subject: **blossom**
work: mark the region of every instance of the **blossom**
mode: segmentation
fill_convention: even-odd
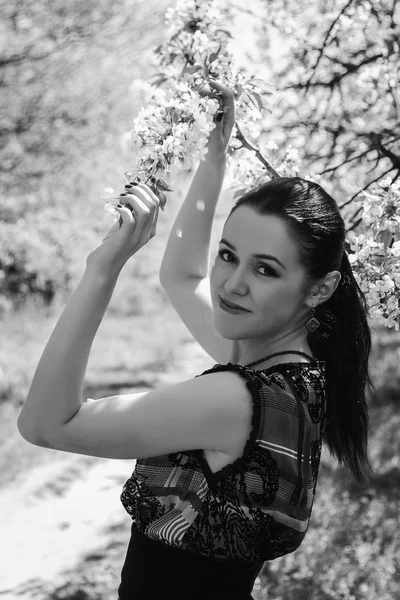
[[[227,154],[226,179],[236,191],[235,198],[251,187],[255,187],[268,178],[260,153],[253,149],[265,124],[263,110],[268,83],[252,78],[238,66],[228,46],[230,35],[226,25],[235,9],[229,0],[178,0],[175,7],[166,9],[165,23],[168,30],[166,39],[156,51],[160,72],[155,76],[152,89],[142,83],[142,87],[150,97],[147,106],[142,108],[134,120],[131,134],[132,165],[129,173],[125,173],[126,180],[138,178],[147,183],[160,198],[160,205],[163,210],[166,202],[165,192],[170,189],[172,172],[175,167],[190,167],[206,156],[208,137],[215,126],[214,116],[220,105],[216,99],[199,96],[197,89],[211,75],[234,91],[237,124],[253,140],[245,148],[238,136],[238,128],[234,126]],[[363,191],[359,230],[350,240],[349,260],[356,280],[366,298],[369,316],[389,327],[400,329],[400,177],[394,182],[390,176],[382,179],[372,189]],[[296,176],[301,170],[299,149],[289,145],[281,151],[273,141],[268,141],[264,146],[280,164],[275,170],[282,176]],[[118,197],[104,197],[105,209],[112,214]],[[310,174],[305,179],[323,184],[320,175]],[[110,186],[104,190],[110,194],[116,193]]]
[[[266,145],[266,148],[269,150],[277,150],[278,148],[277,144],[276,143],[272,141],[268,141]]]
[[[379,185],[384,188],[389,188],[392,183],[392,178],[388,176],[386,179],[383,179],[378,182],[378,186]]]
[[[294,148],[290,145],[289,145],[286,152],[286,156],[287,160],[291,160],[295,161],[298,159],[299,155],[299,151],[295,148]]]

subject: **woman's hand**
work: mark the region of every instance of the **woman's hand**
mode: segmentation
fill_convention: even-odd
[[[121,216],[119,220],[110,229],[100,244],[88,255],[86,263],[88,269],[92,269],[101,274],[118,274],[129,258],[156,235],[156,230],[159,211],[160,201],[147,185],[140,183],[126,187],[124,192],[120,193],[120,203],[116,209]]]
[[[215,120],[216,126],[210,134],[207,145],[208,151],[205,160],[211,162],[225,158],[233,127],[235,123],[235,111],[234,94],[232,90],[217,81],[210,79],[207,84],[200,89],[199,94],[202,96],[207,96],[217,98],[220,103],[220,110],[216,114]]]

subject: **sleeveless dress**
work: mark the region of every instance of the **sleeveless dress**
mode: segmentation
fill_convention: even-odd
[[[272,560],[294,551],[300,546],[307,532],[316,488],[326,416],[325,362],[315,360],[309,363],[282,363],[259,371],[234,363],[217,364],[195,377],[215,372],[230,370],[245,379],[253,410],[250,434],[241,457],[213,474],[201,449],[137,460],[134,472],[123,486],[121,502],[132,519],[131,536],[121,575],[121,582],[118,590],[119,600],[156,600],[164,598],[174,600],[250,600],[255,580],[266,560]]]

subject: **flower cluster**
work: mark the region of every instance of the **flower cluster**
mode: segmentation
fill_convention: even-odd
[[[221,81],[235,92],[236,114],[255,134],[254,123],[262,117],[263,97],[272,93],[272,87],[258,79],[252,79],[245,73],[237,68],[234,56],[228,51],[228,42],[231,35],[223,26],[229,16],[230,10],[229,2],[210,0],[180,0],[175,8],[169,8],[166,15],[169,38],[156,49],[160,71],[153,78],[153,85],[167,87],[166,91],[159,88],[155,90],[148,103],[134,120],[134,128],[131,133],[133,160],[130,172],[125,173],[126,180],[144,180],[160,198],[160,205],[163,211],[167,200],[164,191],[171,191],[171,168],[179,164],[182,168],[191,166],[206,156],[206,143],[210,133],[215,126],[214,117],[220,105],[217,100],[200,96],[198,92],[210,76]],[[107,211],[115,215],[114,208],[118,197],[104,197]],[[112,188],[106,188],[106,192],[113,193]],[[228,170],[233,168],[228,161]]]
[[[134,128],[132,132],[132,147],[135,157],[132,167],[134,173],[141,174],[152,182],[157,182],[161,176],[167,180],[167,186],[170,185],[169,178],[171,167],[179,164],[184,165],[189,155],[194,161],[204,158],[206,151],[206,145],[209,135],[215,126],[213,118],[219,107],[218,101],[212,98],[203,98],[191,88],[187,82],[179,82],[169,91],[157,90],[150,105],[141,109],[138,117],[134,119]]]
[[[131,146],[133,154],[133,161],[130,172],[126,174],[126,183],[130,180],[144,180],[160,198],[160,206],[163,211],[166,203],[165,191],[170,191],[170,181],[171,167],[178,165],[186,166],[189,156],[192,161],[201,160],[207,153],[206,145],[209,135],[215,126],[214,116],[219,107],[218,101],[212,98],[201,97],[187,82],[179,82],[167,91],[156,89],[148,106],[141,109],[139,114],[134,120],[134,128],[131,133]],[[106,202],[106,210],[112,213],[115,205],[112,201],[117,201],[119,197],[107,197]],[[104,191],[114,192],[113,188],[108,188]]]
[[[372,193],[364,191],[364,199],[362,210],[363,233],[353,237],[351,247],[353,253],[348,256],[354,270],[355,277],[366,297],[370,316],[388,327],[394,327],[398,332],[400,325],[400,182],[393,183],[390,177],[381,181]]]
[[[262,130],[263,111],[267,110],[266,99],[275,90],[268,83],[239,69],[229,48],[232,36],[225,26],[231,22],[235,9],[230,0],[178,0],[175,8],[169,8],[166,14],[167,40],[155,50],[160,70],[152,79],[152,85],[156,87],[147,105],[134,120],[134,127],[131,133],[133,160],[131,172],[125,173],[126,182],[131,180],[144,181],[158,196],[163,211],[167,200],[165,192],[171,191],[172,167],[190,168],[207,154],[206,142],[215,124],[215,115],[220,107],[218,100],[200,95],[199,90],[210,76],[222,82],[233,91],[235,97],[236,121],[227,155],[226,179],[232,188],[236,188],[235,198],[249,188],[257,186],[269,177],[284,176],[298,176],[300,169],[299,152],[291,146],[280,150],[271,140],[261,150],[256,146]],[[400,316],[400,186],[387,177],[373,192],[364,192],[361,221],[359,225],[360,234],[352,239],[350,259],[357,280],[367,299],[370,317],[399,330]],[[107,211],[116,216],[114,208],[119,197],[104,198]],[[310,174],[304,178],[323,184],[319,175]],[[277,169],[269,161],[270,155],[277,164]],[[113,193],[112,188],[106,188],[106,192]]]

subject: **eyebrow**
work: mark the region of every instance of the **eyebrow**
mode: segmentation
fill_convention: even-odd
[[[253,257],[258,258],[263,258],[275,261],[277,263],[283,268],[287,270],[285,266],[275,257],[273,255],[263,254],[253,254]],[[236,248],[229,242],[226,239],[222,238],[219,243],[223,243],[236,252]]]

